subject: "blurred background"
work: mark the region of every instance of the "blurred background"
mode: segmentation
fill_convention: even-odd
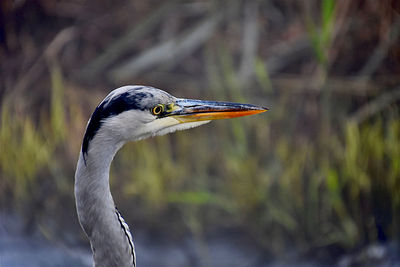
[[[179,97],[246,102],[270,107],[270,111],[257,116],[214,122],[200,128],[126,145],[116,156],[111,169],[111,187],[117,205],[133,232],[140,266],[286,266],[292,265],[389,266],[400,265],[400,1],[352,0],[167,1],[113,0],[1,0],[0,9],[0,266],[91,266],[91,257],[89,244],[77,220],[73,191],[75,166],[86,124],[94,108],[111,90],[126,84],[142,84],[157,87]]]

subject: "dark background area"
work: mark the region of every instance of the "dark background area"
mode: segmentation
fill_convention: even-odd
[[[270,107],[269,112],[247,118],[215,122],[197,129],[129,144],[118,153],[111,169],[111,186],[115,201],[137,238],[138,257],[150,258],[175,246],[179,254],[170,254],[170,264],[200,266],[214,265],[241,266],[241,262],[224,261],[237,251],[244,252],[246,265],[254,266],[269,264],[277,261],[329,265],[399,264],[400,214],[400,1],[354,0],[177,1],[45,0],[2,0],[0,4],[0,192],[3,235],[25,237],[40,236],[46,242],[59,244],[64,248],[89,247],[77,220],[73,194],[74,172],[86,123],[97,104],[113,89],[128,84],[142,84],[157,87],[179,97],[246,102]],[[13,221],[18,221],[17,230],[11,227]],[[149,248],[147,256],[139,251]]]

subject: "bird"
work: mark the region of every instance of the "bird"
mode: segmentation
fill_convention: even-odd
[[[109,178],[110,165],[116,153],[126,142],[139,140],[154,136],[162,135],[199,126],[214,120],[238,117],[260,113],[269,110],[264,107],[248,104],[177,98],[162,90],[149,86],[129,85],[112,90],[95,109],[87,124],[80,151],[76,169],[74,191],[78,220],[90,243],[93,255],[94,266],[98,267],[105,266],[109,267],[116,266],[136,266],[136,259],[135,248],[129,227],[116,207],[110,191]]]

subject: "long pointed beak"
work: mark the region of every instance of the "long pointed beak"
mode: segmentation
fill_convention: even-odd
[[[220,119],[224,119],[252,115],[264,112],[268,110],[268,108],[258,106],[249,104],[236,103],[226,102],[212,101],[208,101],[188,99],[178,99],[175,104],[173,110],[166,116],[172,116],[176,119],[182,122],[205,121]]]

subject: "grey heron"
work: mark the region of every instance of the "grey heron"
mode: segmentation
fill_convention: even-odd
[[[136,266],[136,258],[133,240],[128,226],[115,206],[110,190],[109,181],[109,172],[111,163],[117,151],[128,141],[133,141],[199,126],[212,120],[237,117],[261,113],[268,109],[248,104],[197,100],[177,98],[159,89],[146,86],[125,86],[114,90],[97,106],[88,123],[84,136],[75,175],[75,195],[77,212],[80,223],[90,242],[95,266]]]

